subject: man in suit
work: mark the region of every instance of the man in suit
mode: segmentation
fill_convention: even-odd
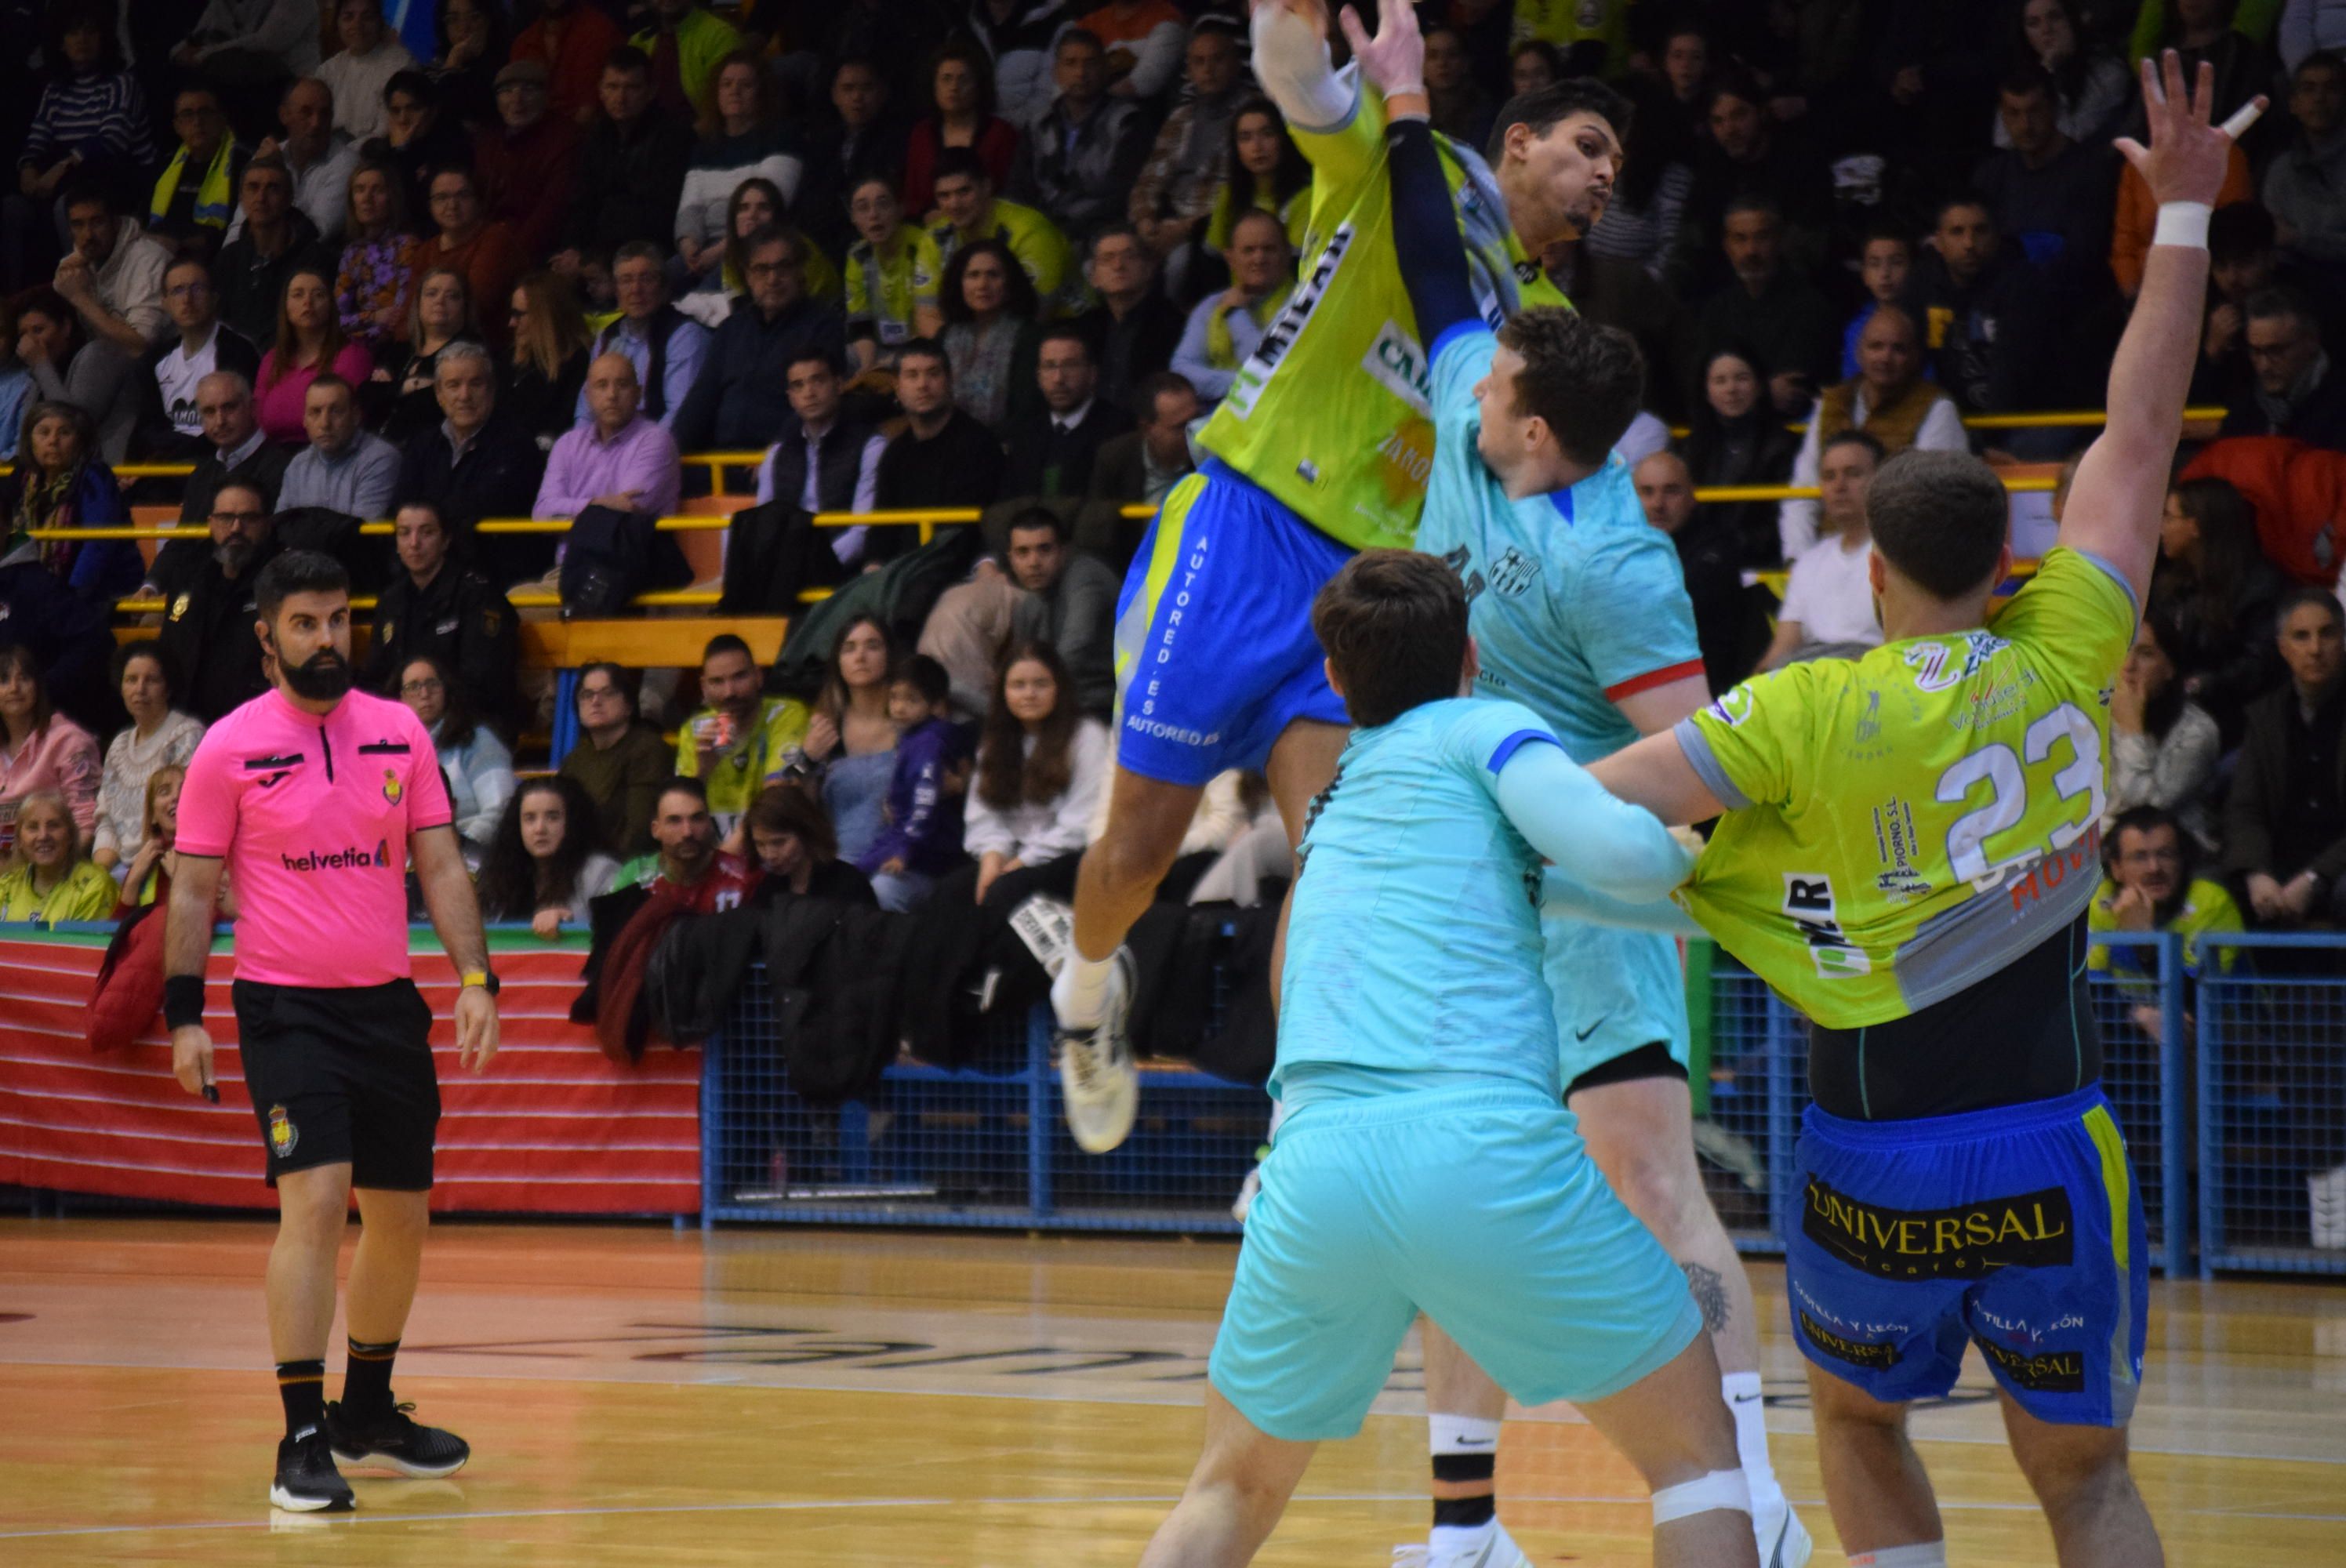
[[[284,475],[295,449],[268,441],[257,423],[250,382],[234,372],[213,372],[197,382],[196,403],[208,448],[185,484],[179,524],[182,527],[207,525],[218,491],[231,482],[251,485],[261,495],[266,510],[274,514]],[[148,597],[172,595],[198,573],[209,552],[202,543],[182,539],[166,542],[148,572]]]
[[[1133,428],[1130,415],[1096,397],[1096,371],[1088,340],[1083,331],[1069,323],[1046,330],[1038,347],[1037,379],[1046,409],[1015,423],[1009,435],[1002,490],[1005,495],[1055,497],[1086,494],[1099,449],[1108,440]]]
[[[1199,399],[1188,381],[1176,372],[1163,371],[1143,379],[1135,396],[1141,422],[1136,429],[1104,443],[1095,461],[1088,493],[1091,499],[1124,504],[1161,503],[1175,483],[1195,468],[1187,430],[1200,412]]]

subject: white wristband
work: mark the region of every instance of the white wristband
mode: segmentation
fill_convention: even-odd
[[[2193,201],[2175,201],[2161,204],[2158,208],[2152,244],[2206,249],[2212,209],[2209,204]]]

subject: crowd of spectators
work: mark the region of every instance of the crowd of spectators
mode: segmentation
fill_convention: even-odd
[[[0,48],[19,179],[0,203],[0,840],[15,845],[0,912],[65,918],[104,892],[136,903],[166,873],[174,769],[205,725],[265,687],[250,608],[257,569],[289,545],[337,549],[375,603],[362,678],[413,706],[439,742],[466,848],[499,918],[572,924],[607,887],[821,890],[901,909],[1062,881],[1102,807],[1116,592],[1141,531],[1121,509],[1161,501],[1196,460],[1188,435],[1229,392],[1311,256],[1311,165],[1251,75],[1240,0],[439,1],[428,34],[395,35],[373,0],[226,0],[143,7],[53,0]],[[2216,217],[2196,400],[2228,411],[2175,479],[2147,622],[2112,697],[2110,921],[2162,924],[2215,909],[2278,927],[2346,920],[2346,683],[2339,678],[2338,528],[2346,484],[2346,381],[2328,351],[2346,315],[2346,6],[2325,0],[1996,0],[1978,5],[1426,0],[1427,80],[1440,129],[1474,146],[1512,94],[1583,71],[1616,81],[1636,105],[1624,168],[1601,221],[1539,260],[1584,311],[1635,335],[1647,361],[1647,417],[1623,450],[1648,517],[1679,549],[1711,683],[1873,643],[1865,489],[1882,461],[1914,447],[2055,468],[2082,433],[1967,421],[2096,403],[2155,218],[2110,143],[2140,119],[2135,62],[2160,46],[2216,67],[2218,116],[2270,94]],[[727,550],[774,542],[783,565],[758,613],[795,613],[798,588],[842,588],[915,552],[910,529],[811,526],[819,512],[982,508],[984,547],[910,619],[879,612],[838,628],[820,682],[790,689],[730,635],[686,672],[578,671],[566,754],[545,756],[548,694],[520,671],[521,589],[573,591],[570,547],[484,521],[665,516],[709,488],[700,451],[763,453]],[[53,539],[170,500],[205,543]],[[1254,825],[1231,779],[1199,850],[1226,850]],[[1815,499],[1700,503],[1708,486],[1813,484]],[[114,601],[137,594],[153,631],[114,662]],[[193,463],[178,486],[118,477],[129,462]],[[2020,543],[2051,536],[2016,498]],[[2171,851],[2182,872],[2127,880]]]

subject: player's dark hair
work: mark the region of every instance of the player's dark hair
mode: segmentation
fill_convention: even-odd
[[[951,178],[967,177],[992,186],[994,182],[982,158],[974,148],[964,147],[941,148],[935,158],[932,174],[932,185]]]
[[[1966,453],[1907,451],[1883,463],[1868,489],[1867,514],[1876,548],[1889,564],[1932,597],[1950,602],[1979,590],[1994,572],[2009,531],[2009,502],[2003,484],[1988,463]]]
[[[1635,339],[1617,329],[1597,324],[1565,307],[1535,307],[1517,311],[1498,331],[1499,341],[1525,361],[1514,383],[1515,412],[1543,419],[1555,433],[1564,453],[1576,463],[1600,464],[1638,413],[1644,389],[1644,363]]]
[[[1995,209],[1987,199],[1974,189],[1958,189],[1943,197],[1933,208],[1933,229],[1943,220],[1947,213],[1960,208],[1976,209],[1986,217],[1992,228],[1999,228],[1995,220]]]
[[[1820,459],[1825,453],[1842,446],[1858,446],[1868,452],[1878,468],[1885,460],[1886,454],[1883,445],[1875,436],[1861,429],[1850,428],[1838,433],[1823,441],[1820,449]]]
[[[2014,63],[2006,69],[1998,85],[2001,96],[2023,98],[2040,93],[2057,107],[2059,97],[2052,74],[2033,59]]]
[[[910,685],[932,708],[943,705],[949,700],[951,693],[950,675],[944,666],[932,656],[914,654],[901,663],[892,674],[892,684]]]
[[[1090,337],[1085,330],[1070,320],[1046,326],[1035,341],[1038,357],[1042,349],[1054,342],[1072,341],[1083,349],[1087,363],[1096,363]]]
[[[747,642],[736,634],[726,633],[714,636],[705,646],[701,662],[704,667],[710,659],[726,653],[740,653],[755,664],[755,656]]]
[[[930,337],[915,337],[902,343],[897,350],[897,361],[900,365],[908,357],[922,357],[934,361],[944,369],[949,382],[953,379],[950,356],[939,340]]]
[[[1317,595],[1311,623],[1341,687],[1348,713],[1357,728],[1386,725],[1413,708],[1459,694],[1468,640],[1468,608],[1457,574],[1437,557],[1402,549],[1372,549],[1354,556]]]
[[[2237,201],[2214,209],[2208,236],[2210,267],[2236,264],[2272,253],[2277,246],[2277,227],[2270,211],[2255,201]]]
[[[1486,157],[1494,164],[1502,158],[1508,132],[1517,124],[1528,127],[1535,137],[1545,137],[1558,123],[1577,114],[1590,114],[1606,121],[1618,142],[1627,140],[1632,118],[1632,105],[1625,96],[1594,77],[1566,78],[1511,98],[1503,107],[1485,143]]]
[[[261,620],[273,624],[285,599],[297,594],[348,592],[352,584],[347,571],[338,560],[319,551],[288,550],[270,560],[259,575],[255,587],[255,609]]]
[[[2249,295],[2243,304],[2243,314],[2246,321],[2290,319],[2302,331],[2311,331],[2319,338],[2321,334],[2320,321],[2311,305],[2301,293],[2285,285],[2270,285]]]
[[[839,359],[827,346],[814,342],[809,342],[799,347],[790,353],[785,362],[785,379],[802,363],[818,363],[836,378],[841,369]]]

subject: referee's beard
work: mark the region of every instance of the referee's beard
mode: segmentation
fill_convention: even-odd
[[[319,648],[307,661],[296,666],[280,657],[278,662],[287,686],[298,696],[314,701],[335,701],[347,693],[353,684],[350,663],[331,647]]]

